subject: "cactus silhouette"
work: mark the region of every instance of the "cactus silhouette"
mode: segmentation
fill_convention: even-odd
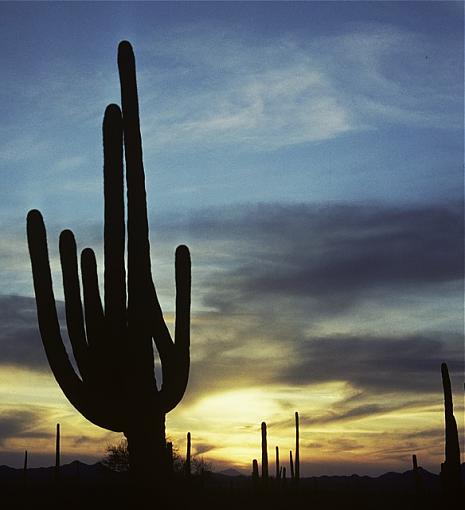
[[[296,440],[295,461],[295,478],[296,482],[298,482],[300,478],[300,464],[299,443],[299,416],[298,412],[295,412],[295,434]]]
[[[264,480],[268,479],[268,462],[267,439],[267,427],[265,422],[261,422],[261,437],[262,459],[262,479]]]
[[[421,497],[422,489],[422,485],[421,474],[418,465],[416,453],[412,455],[413,474],[415,491],[415,495],[417,502],[418,506],[420,502],[419,499]]]
[[[26,449],[24,453],[23,473],[23,483],[26,483],[27,481],[28,460],[28,453]]]
[[[275,463],[276,479],[279,479],[280,477],[280,472],[279,453],[279,448],[277,445],[275,448]]]
[[[253,459],[252,464],[252,486],[254,490],[256,490],[258,486],[259,480],[259,470],[258,463],[257,459]]]
[[[189,431],[187,434],[186,460],[185,463],[185,473],[187,477],[190,477],[191,473],[191,434]]]
[[[41,213],[35,209],[28,213],[27,230],[40,333],[49,363],[58,383],[69,400],[88,420],[101,427],[125,434],[128,441],[130,468],[136,479],[147,481],[166,472],[168,463],[165,439],[165,415],[179,403],[186,389],[189,371],[190,319],[190,255],[187,246],[178,246],[175,259],[176,293],[175,337],[173,342],[164,320],[152,279],[146,197],[134,55],[130,44],[124,40],[118,46],[118,64],[121,87],[122,109],[112,104],[106,108],[103,125],[104,181],[104,304],[100,298],[95,254],[89,247],[81,253],[81,270],[83,294],[83,306],[81,300],[75,239],[71,230],[61,232],[59,245],[63,280],[67,329],[79,374],[74,370],[62,341],[53,291],[45,228]],[[158,388],[154,368],[153,340],[158,351],[162,367],[162,384]],[[125,220],[123,160],[123,134],[126,169],[127,201],[127,224]],[[125,261],[125,239],[127,227],[127,268]]]
[[[61,424],[57,423],[56,428],[56,438],[55,459],[55,477],[56,481],[59,481],[60,477],[60,425]]]
[[[172,474],[174,471],[174,464],[173,447],[173,443],[171,442],[167,442],[166,447],[167,447],[168,467],[169,474]]]
[[[291,449],[289,453],[290,457],[290,471],[291,479],[293,479],[295,478],[294,469],[294,465],[292,451]]]
[[[451,384],[447,364],[442,362],[441,369],[444,397],[445,425],[445,460],[441,465],[441,479],[445,495],[448,499],[452,501],[459,498],[461,489],[460,468],[460,451],[457,424],[453,412],[453,404]]]

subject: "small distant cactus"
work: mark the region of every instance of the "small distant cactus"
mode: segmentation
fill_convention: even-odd
[[[56,441],[55,462],[55,477],[56,481],[58,481],[60,477],[60,425],[58,422],[56,425]]]
[[[460,473],[461,469],[460,458],[460,451],[457,424],[453,412],[453,404],[451,384],[447,364],[442,362],[441,369],[444,397],[445,425],[445,460],[441,465],[441,480],[446,498],[450,501],[459,500],[461,489],[461,480]]]
[[[295,435],[296,441],[295,462],[295,480],[298,482],[300,478],[300,463],[299,442],[299,416],[298,412],[295,412]]]
[[[418,466],[417,457],[414,453],[412,456],[413,473],[415,486],[415,490],[417,494],[418,495],[419,495],[421,488],[421,479],[420,472]]]
[[[28,460],[28,454],[27,450],[25,450],[24,455],[23,474],[23,482],[25,483],[27,482],[27,478]]]
[[[185,463],[185,472],[187,477],[191,477],[191,434],[189,431],[187,434],[186,460]]]
[[[261,427],[261,436],[262,440],[261,444],[262,450],[262,479],[264,480],[268,479],[269,474],[268,467],[268,462],[267,439],[267,426],[265,422],[262,422]]]
[[[253,459],[252,464],[252,480],[254,488],[256,488],[258,484],[259,476],[259,472],[258,463],[257,459]]]
[[[276,460],[275,461],[276,475],[276,479],[280,479],[281,471],[280,472],[279,454],[279,448],[277,445],[275,448],[275,456]]]

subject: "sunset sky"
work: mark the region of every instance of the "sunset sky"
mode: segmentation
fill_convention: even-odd
[[[284,465],[294,442],[294,410],[301,415],[301,474],[377,474],[410,469],[413,452],[421,465],[437,474],[443,457],[443,407],[440,363],[447,361],[454,391],[455,413],[461,432],[464,428],[463,257],[463,2],[185,2],[54,3],[2,2],[0,6],[1,123],[0,130],[0,463],[19,467],[27,448],[31,466],[53,465],[55,423],[61,423],[63,460],[100,461],[107,445],[122,437],[92,425],[69,404],[51,374],[38,331],[25,228],[27,210],[40,208],[47,227],[55,293],[64,319],[58,238],[61,229],[72,228],[80,249],[90,246],[97,251],[101,281],[103,264],[102,117],[107,103],[120,103],[116,55],[118,42],[127,38],[134,46],[137,66],[154,278],[167,323],[174,325],[174,249],[180,243],[189,245],[193,263],[191,369],[188,389],[182,402],[167,417],[167,434],[183,453],[186,432],[191,431],[194,453],[201,454],[218,469],[231,466],[250,473],[253,458],[260,459],[260,422],[267,421],[270,460],[278,444]]]

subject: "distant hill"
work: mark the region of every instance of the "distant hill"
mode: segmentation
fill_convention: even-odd
[[[402,473],[391,472],[375,477],[354,474],[349,476],[331,476],[325,475],[302,478],[300,484],[304,488],[326,491],[365,490],[400,491],[411,490],[415,485],[413,469]],[[100,463],[88,464],[76,460],[68,464],[62,465],[60,469],[60,478],[65,482],[80,484],[109,484],[120,483],[126,479],[126,474],[113,472]],[[233,484],[238,487],[248,487],[252,482],[250,475],[245,475],[236,469],[230,468],[217,472],[207,474],[208,486],[224,486]],[[46,484],[55,482],[55,467],[50,467],[32,468],[27,470],[27,482],[31,484]],[[24,482],[24,475],[22,468],[17,469],[6,466],[0,466],[0,482],[16,484]],[[426,490],[437,492],[440,488],[440,477],[420,467],[419,470],[422,484]],[[462,476],[465,484],[465,462],[462,466]],[[290,479],[286,479],[289,484]]]
[[[215,473],[217,474],[232,477],[242,476],[246,476],[243,473],[236,469],[232,468],[230,468],[223,470]]]

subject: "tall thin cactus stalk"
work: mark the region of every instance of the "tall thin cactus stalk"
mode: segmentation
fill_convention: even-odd
[[[420,472],[418,466],[417,457],[414,453],[412,456],[413,474],[415,487],[416,495],[418,496],[420,492],[421,487],[421,483]]]
[[[173,447],[173,443],[171,442],[167,442],[166,449],[167,447],[168,463],[168,470],[171,475],[174,471],[174,464]]]
[[[275,448],[275,461],[276,475],[276,479],[279,479],[280,477],[280,472],[279,453],[279,448],[277,445]]]
[[[267,426],[265,422],[261,422],[261,437],[262,459],[262,479],[267,480],[269,475],[268,466],[268,462],[267,439]]]
[[[57,482],[60,478],[60,425],[58,422],[56,425],[56,437],[55,458],[55,478]]]
[[[117,432],[124,432],[128,442],[130,469],[136,479],[144,483],[162,478],[167,471],[165,415],[179,403],[186,389],[189,371],[190,319],[190,297],[191,275],[189,250],[184,246],[177,247],[175,261],[176,285],[176,314],[174,343],[165,322],[152,279],[146,197],[134,55],[130,44],[124,40],[118,47],[118,63],[121,86],[122,111],[114,103],[106,108],[103,124],[104,184],[104,303],[100,297],[95,254],[89,247],[81,252],[82,303],[75,240],[71,230],[62,231],[59,244],[63,279],[67,328],[78,372],[74,370],[62,340],[53,291],[45,227],[40,211],[30,210],[27,220],[27,231],[36,299],[39,327],[46,355],[57,382],[73,406],[95,425]],[[153,340],[158,351],[162,366],[162,384],[157,386],[154,368]],[[123,152],[123,139],[126,168],[127,206],[125,219]],[[127,266],[125,260],[126,231],[127,235]]]
[[[28,460],[28,452],[26,449],[24,453],[23,473],[23,482],[25,483],[27,482],[27,478]]]
[[[191,434],[189,431],[187,434],[186,459],[185,464],[185,472],[187,477],[190,477],[191,473]]]
[[[290,459],[290,471],[291,479],[293,479],[295,478],[294,467],[293,456],[292,451],[291,449],[289,453]]]
[[[460,497],[461,487],[461,480],[460,473],[461,469],[459,439],[457,426],[453,411],[453,402],[451,384],[447,364],[442,362],[441,367],[442,380],[444,395],[445,429],[445,460],[441,465],[441,479],[445,495],[450,501],[456,500]]]
[[[298,482],[300,478],[300,463],[299,442],[299,416],[298,412],[295,412],[295,437],[296,441],[295,458],[295,480]]]

